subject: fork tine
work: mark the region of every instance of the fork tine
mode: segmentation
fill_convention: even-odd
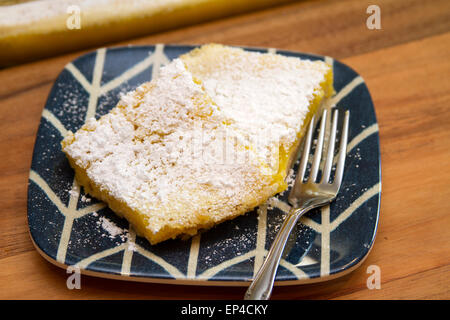
[[[312,166],[310,176],[311,182],[313,182],[316,180],[319,169],[320,161],[321,159],[324,136],[325,131],[325,127],[327,115],[327,110],[324,110],[322,116],[319,133],[319,136],[317,142]]]
[[[303,181],[308,161],[308,157],[310,152],[312,136],[314,126],[314,122],[315,118],[314,115],[311,119],[306,138],[305,137],[305,142],[302,155],[300,164],[298,169],[297,176],[298,181],[301,182]]]
[[[328,184],[317,184],[313,181],[302,183],[304,172],[309,156],[309,150],[312,136],[313,120],[310,125],[298,174],[294,185],[288,197],[288,201],[292,205],[282,225],[269,250],[268,254],[263,263],[246,292],[245,299],[268,299],[271,293],[280,260],[291,232],[298,221],[303,215],[310,210],[327,204],[334,200],[339,190],[342,178],[347,149],[347,141],[349,121],[349,111],[346,111],[344,121],[337,164],[336,177],[332,185]],[[314,160],[311,177],[314,181],[316,179],[324,137],[324,130],[326,118],[326,111],[324,111],[322,118],[318,144],[315,151]],[[334,149],[338,112],[334,111],[332,131],[329,150]],[[334,150],[330,150],[327,156],[327,168],[333,163]],[[323,171],[329,175],[330,168]]]
[[[336,108],[333,113],[332,127],[331,129],[328,148],[326,161],[321,181],[324,183],[328,183],[329,181],[332,165],[333,165],[334,153],[336,134],[338,115],[338,111]]]
[[[335,176],[333,184],[339,189],[340,186],[342,181],[343,174],[346,156],[347,150],[348,129],[349,125],[349,119],[350,113],[348,110],[345,112],[345,116],[342,131],[338,157]]]

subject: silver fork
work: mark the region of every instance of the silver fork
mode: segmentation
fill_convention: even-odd
[[[338,110],[335,108],[333,116],[329,140],[327,155],[323,169],[322,177],[320,181],[316,182],[320,167],[325,131],[325,125],[328,111],[324,110],[321,121],[319,134],[309,177],[305,181],[305,174],[309,157],[314,125],[314,117],[311,121],[304,144],[303,153],[296,177],[295,183],[289,195],[288,200],[292,207],[285,219],[273,243],[263,264],[257,273],[247,291],[244,298],[246,300],[266,300],[270,298],[278,266],[287,241],[290,234],[300,217],[310,210],[327,204],[336,198],[342,181],[346,155],[349,117],[349,111],[345,112],[339,150],[334,179],[332,183],[329,182],[333,165],[335,144],[338,118]]]

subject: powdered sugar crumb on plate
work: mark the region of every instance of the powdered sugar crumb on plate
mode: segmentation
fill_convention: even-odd
[[[113,222],[107,218],[105,217],[100,217],[100,218],[97,222],[98,225],[101,225],[102,229],[107,232],[107,234],[110,238],[114,238],[118,236],[120,236],[124,241],[128,234],[128,231],[119,227]]]

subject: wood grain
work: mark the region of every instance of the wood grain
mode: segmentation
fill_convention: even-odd
[[[290,287],[275,287],[273,299],[450,299],[450,201],[450,78],[450,1],[378,1],[382,17],[382,30],[368,30],[365,25],[367,1],[343,1],[304,1],[290,5],[128,41],[133,44],[218,42],[228,44],[271,47],[310,52],[332,56],[346,63],[363,76],[373,97],[380,128],[382,160],[382,177],[381,218],[376,242],[370,255],[360,268],[348,275],[330,282]],[[29,238],[26,219],[26,190],[33,145],[41,113],[53,81],[66,63],[83,52],[78,52],[0,71],[0,149],[2,153],[0,168],[0,299],[33,298],[56,299],[211,299],[241,299],[246,288],[189,287],[189,295],[177,286],[135,283],[83,277],[81,290],[68,290],[66,286],[67,273],[45,261],[34,249]],[[381,269],[381,290],[369,290],[366,285],[368,275],[365,271],[369,265],[378,265]]]

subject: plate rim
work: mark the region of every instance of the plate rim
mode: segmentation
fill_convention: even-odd
[[[323,282],[333,280],[344,276],[351,273],[362,265],[372,250],[375,242],[380,220],[381,212],[382,178],[381,153],[379,129],[375,133],[377,137],[378,173],[378,194],[376,219],[371,240],[368,249],[363,255],[359,255],[355,262],[348,267],[343,267],[339,270],[332,273],[332,269],[327,275],[309,278],[299,278],[291,280],[275,280],[275,286],[285,286],[307,284]],[[215,280],[215,278],[205,279],[195,277],[191,278],[167,278],[147,276],[118,274],[105,271],[95,271],[83,268],[80,268],[80,274],[109,279],[137,282],[188,285],[241,287],[250,285],[251,279],[241,280]],[[169,43],[167,44],[131,45],[123,45],[103,47],[91,50],[76,57],[63,67],[54,80],[43,108],[43,113],[46,109],[50,97],[55,87],[55,84],[68,65],[96,53],[99,49],[112,50],[141,49],[155,49],[157,45],[162,45],[166,48],[178,48],[182,47],[192,49],[200,46],[203,44],[177,44]],[[340,61],[328,56],[305,52],[266,47],[249,46],[229,45],[236,48],[241,48],[245,50],[265,51],[274,50],[282,55],[287,54],[292,54],[292,56],[306,55],[323,61],[327,58],[331,58],[334,63],[339,63],[359,76],[367,89],[371,103],[375,120],[374,124],[378,125],[378,121],[370,92],[362,76],[351,67]],[[58,261],[42,249],[33,237],[30,226],[29,218],[30,206],[30,193],[32,165],[33,161],[30,164],[27,193],[27,216],[28,232],[34,247],[43,258],[52,264],[58,267],[66,270],[73,265],[66,264]],[[38,137],[37,132],[33,148],[32,159],[34,159]],[[41,116],[38,127],[40,127],[42,122],[43,117],[41,113]]]
[[[124,275],[90,270],[82,268],[79,268],[80,274],[105,279],[118,280],[131,282],[146,283],[164,284],[189,286],[194,285],[210,287],[245,287],[251,284],[252,279],[246,280],[211,280],[196,278],[189,278],[183,279],[177,278],[171,279],[152,277]],[[274,281],[274,286],[284,286],[303,285],[331,281],[345,276],[357,269],[363,264],[374,246],[372,244],[365,255],[355,264],[347,268],[342,271],[325,276],[310,278],[305,278],[294,280],[278,280]],[[46,261],[57,267],[67,271],[68,268],[73,266],[59,262],[48,255],[39,247],[30,234],[30,238],[35,249]]]

